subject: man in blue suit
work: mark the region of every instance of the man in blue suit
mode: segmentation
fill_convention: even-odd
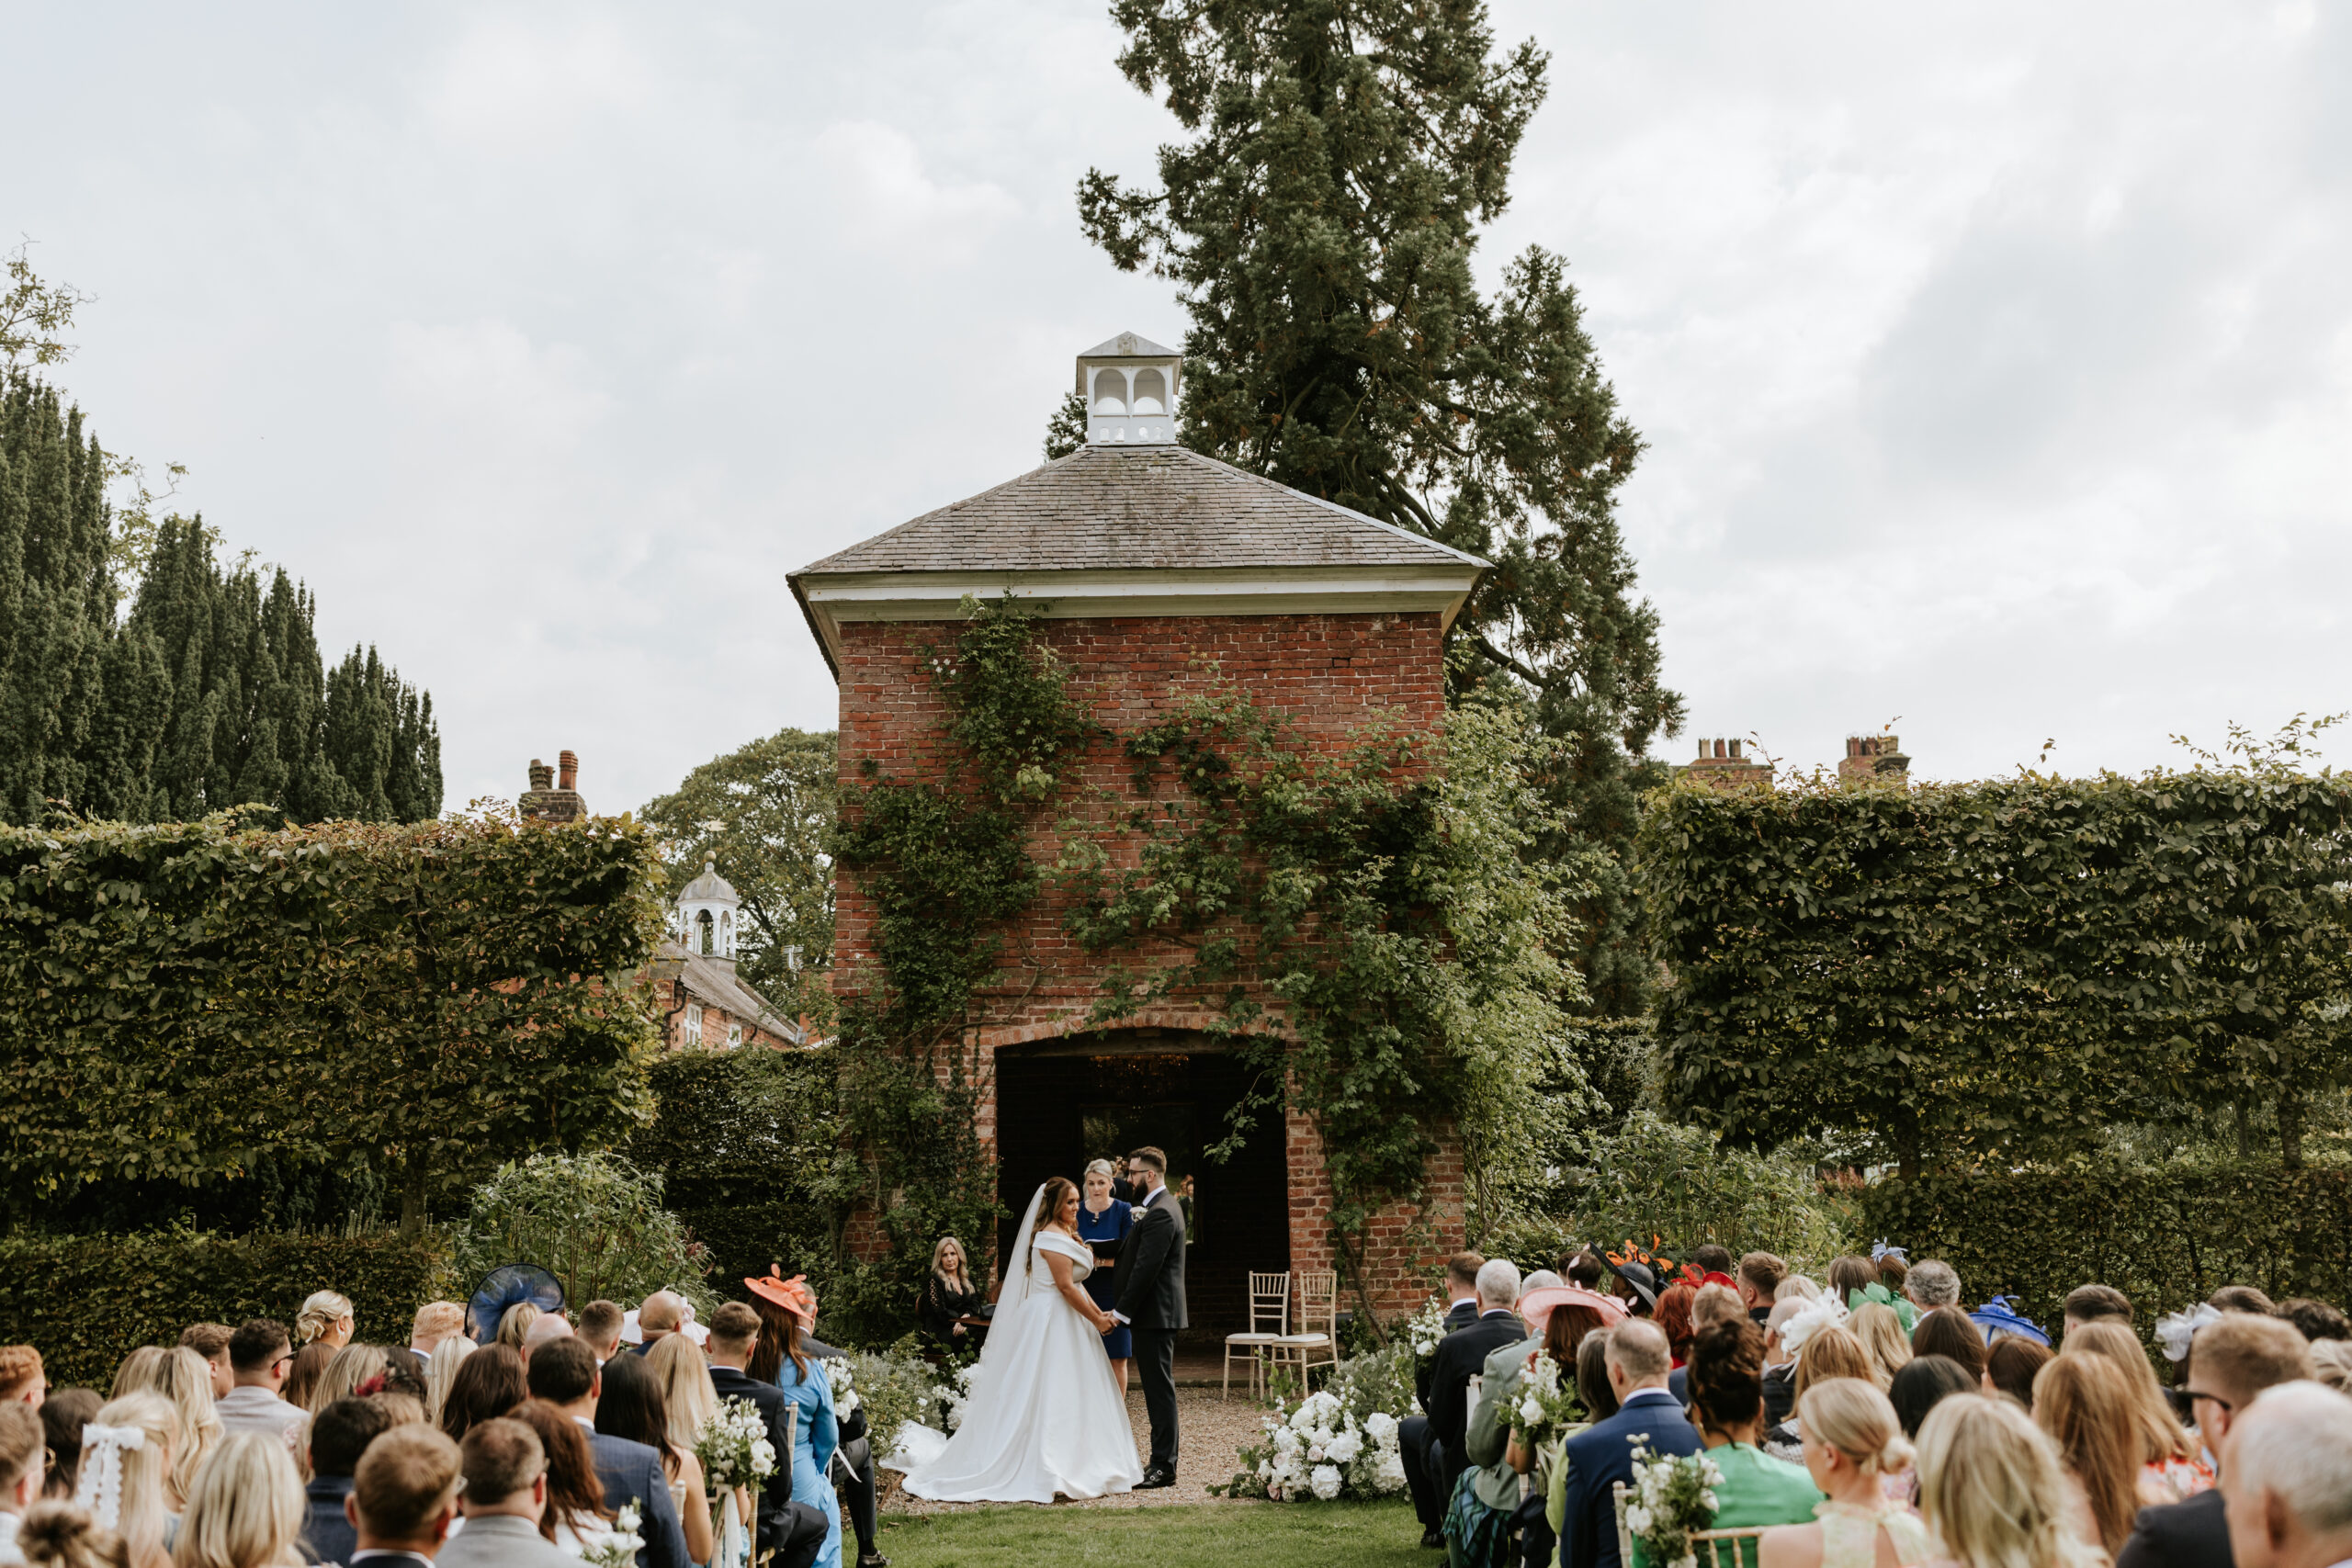
[[[1643,1446],[1664,1457],[1697,1453],[1702,1440],[1668,1388],[1672,1356],[1666,1335],[1648,1319],[1629,1319],[1608,1331],[1607,1367],[1610,1382],[1622,1404],[1620,1412],[1566,1442],[1562,1455],[1568,1467],[1565,1515],[1560,1544],[1562,1568],[1622,1568],[1615,1525],[1613,1484],[1632,1483],[1633,1450]]]
[[[693,1568],[660,1454],[650,1446],[594,1431],[594,1419],[602,1381],[594,1352],[578,1337],[561,1337],[535,1347],[526,1372],[531,1396],[554,1405],[586,1429],[594,1461],[608,1509],[634,1502],[640,1513],[639,1533],[646,1543],[638,1555],[639,1568]]]

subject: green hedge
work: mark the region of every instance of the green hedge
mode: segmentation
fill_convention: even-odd
[[[2065,1293],[2083,1282],[2103,1282],[2122,1291],[2136,1305],[2135,1327],[2148,1338],[2157,1315],[2205,1299],[2221,1285],[2251,1283],[2277,1299],[2301,1295],[2342,1304],[2352,1301],[2352,1168],[2332,1164],[2289,1171],[2274,1162],[2230,1161],[2136,1168],[2084,1162],[2068,1168],[1919,1178],[1875,1184],[1862,1197],[1861,1235],[1907,1247],[1911,1258],[1939,1258],[1956,1269],[1970,1305],[2002,1292],[2020,1297],[2027,1315],[2054,1331]]]
[[[185,1326],[202,1320],[234,1324],[266,1315],[290,1325],[303,1299],[317,1289],[336,1289],[355,1303],[357,1340],[405,1345],[414,1309],[425,1301],[451,1295],[457,1286],[438,1242],[381,1234],[356,1236],[267,1234],[235,1238],[190,1232],[159,1235],[0,1237],[0,1318],[11,1341],[29,1343],[40,1351],[52,1385],[108,1388],[119,1360],[139,1345],[175,1343]]]

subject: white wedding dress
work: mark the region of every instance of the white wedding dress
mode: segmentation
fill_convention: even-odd
[[[905,1428],[899,1453],[885,1462],[906,1472],[904,1489],[916,1497],[946,1502],[1051,1502],[1057,1494],[1080,1499],[1131,1490],[1141,1476],[1131,1425],[1100,1335],[1055,1288],[1048,1258],[1056,1252],[1069,1258],[1073,1278],[1081,1282],[1093,1269],[1091,1248],[1069,1235],[1035,1227],[1038,1199],[1034,1196],[1010,1258],[1026,1261],[1026,1268],[1002,1289],[959,1426],[951,1438],[915,1425]]]

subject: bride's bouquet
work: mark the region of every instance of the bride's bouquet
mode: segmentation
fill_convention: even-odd
[[[697,1433],[695,1450],[712,1495],[740,1486],[754,1486],[777,1470],[777,1456],[758,1406],[747,1398],[723,1399]]]

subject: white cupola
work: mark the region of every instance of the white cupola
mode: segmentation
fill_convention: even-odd
[[[679,942],[692,954],[717,962],[731,972],[737,954],[737,928],[741,902],[735,889],[716,870],[714,854],[707,854],[704,871],[682,891],[676,908],[676,927]]]
[[[1182,366],[1182,355],[1127,332],[1078,356],[1076,390],[1087,400],[1089,443],[1102,445],[1166,445],[1175,443],[1175,412]]]

